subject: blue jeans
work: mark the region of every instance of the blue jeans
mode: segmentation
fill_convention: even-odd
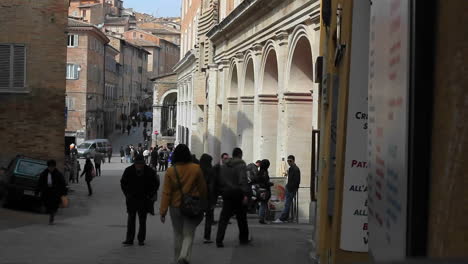
[[[286,189],[286,196],[285,205],[281,215],[280,218],[281,221],[285,221],[289,220],[289,215],[293,200],[298,190],[290,191]]]
[[[131,163],[131,155],[126,155],[126,159],[127,163]]]

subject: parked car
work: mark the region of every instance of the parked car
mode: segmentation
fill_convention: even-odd
[[[3,178],[1,182],[3,191],[5,191],[3,205],[6,206],[15,201],[22,200],[26,196],[32,197],[38,199],[39,197],[36,191],[40,175],[47,167],[47,161],[43,160],[35,159],[22,156],[16,156],[10,163],[3,174]]]
[[[112,145],[110,143],[108,139],[95,139],[93,140],[87,140],[80,144],[77,148],[78,154],[78,158],[94,158],[96,151],[102,153],[107,153],[109,149],[112,149]]]

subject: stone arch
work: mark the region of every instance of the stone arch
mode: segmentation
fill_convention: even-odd
[[[230,153],[234,147],[236,147],[238,143],[238,115],[239,105],[238,107],[239,89],[238,66],[234,58],[231,60],[227,82],[227,87],[228,87],[225,100],[226,104],[226,115],[224,119],[222,130],[222,151],[225,152]]]
[[[243,149],[244,153],[244,160],[247,162],[252,162],[254,155],[253,156],[254,148],[253,144],[254,117],[254,106],[255,86],[255,82],[254,61],[251,55],[247,53],[244,59],[246,65],[243,70],[243,90],[241,95],[239,99],[239,108],[237,119],[237,123],[238,145]]]
[[[287,75],[286,84],[287,82],[286,92],[290,92],[309,93],[314,84],[313,75],[313,60],[311,43],[307,29],[302,24],[294,30],[290,47],[288,54],[287,69]]]
[[[232,60],[231,65],[230,69],[231,69],[229,76],[229,83],[228,98],[238,97],[239,91],[239,85],[238,70],[237,64],[233,61]]]
[[[275,42],[271,40],[266,43],[264,48],[261,62],[259,82],[259,90],[256,101],[258,101],[258,105],[256,113],[256,131],[255,145],[257,149],[255,159],[267,159],[270,161],[270,165],[272,176],[276,176],[275,173],[277,165],[278,121],[279,114],[278,107],[279,74],[277,48]]]
[[[284,109],[285,119],[284,128],[285,134],[284,138],[285,150],[285,155],[294,155],[296,158],[296,162],[301,169],[305,171],[310,171],[310,163],[312,152],[311,144],[312,125],[314,109],[311,93],[315,86],[313,78],[313,60],[312,47],[310,39],[311,34],[304,25],[298,25],[291,35],[286,67],[286,85],[284,91]],[[310,182],[310,175],[304,175],[304,182]]]
[[[260,89],[259,94],[277,94],[279,87],[279,80],[278,59],[276,46],[273,41],[268,41],[263,51],[262,60],[261,73],[259,83],[260,81]]]
[[[248,55],[245,60],[246,64],[244,72],[244,85],[243,96],[254,96],[255,94],[255,68],[254,61],[252,57],[253,56]]]
[[[164,94],[161,99],[161,117],[160,121],[161,123],[160,130],[163,136],[174,136],[175,131],[176,127],[177,107],[177,97],[178,97],[176,89],[171,89]]]

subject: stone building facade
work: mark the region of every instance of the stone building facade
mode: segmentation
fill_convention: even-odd
[[[106,54],[105,53],[105,47],[109,40],[100,30],[93,25],[69,18],[68,23],[67,60],[66,73],[66,101],[68,114],[66,132],[66,138],[73,138],[78,144],[84,140],[89,139],[102,138],[105,136],[104,129],[104,118],[105,68],[104,66]]]
[[[205,74],[197,69],[197,65],[199,60],[198,37],[195,36],[198,29],[198,23],[200,15],[207,6],[203,6],[203,2],[199,0],[193,1],[182,1],[181,34],[181,59],[174,68],[177,73],[177,87],[178,91],[177,106],[177,124],[176,143],[181,143],[189,145],[193,153],[200,154],[203,152],[203,135],[204,127],[203,122],[199,123],[196,117],[203,118],[204,92],[200,86],[201,94],[197,93],[195,88],[197,80],[204,79]],[[196,100],[197,98],[202,100],[201,102]]]
[[[2,147],[0,154],[0,166],[6,166],[10,160],[18,154],[23,154],[34,158],[58,160],[58,167],[62,170],[64,162],[65,93],[66,45],[67,6],[65,1],[46,0],[40,1],[34,1],[34,8],[20,0],[13,0],[0,2],[0,68],[0,143]],[[43,39],[44,34],[49,37]],[[13,64],[14,71],[10,70]]]
[[[166,146],[169,143],[175,143],[175,135],[177,123],[177,102],[178,98],[177,93],[177,73],[171,73],[164,75],[152,79],[154,87],[153,110],[153,146],[158,145]],[[154,134],[157,130],[158,135]]]
[[[318,114],[318,87],[314,80],[314,63],[318,55],[320,32],[320,2],[308,0],[285,1],[275,0],[213,1],[208,0],[203,2],[191,1],[193,6],[182,12],[182,51],[185,56],[178,65],[179,81],[178,142],[189,144],[192,150],[198,155],[204,152],[212,154],[217,162],[222,152],[231,153],[234,147],[241,147],[244,152],[244,160],[249,163],[259,159],[269,159],[271,164],[269,172],[271,176],[283,176],[287,166],[285,162],[288,155],[295,155],[296,161],[302,172],[302,187],[310,186],[311,179],[312,129],[317,128]],[[300,218],[308,218],[310,197],[309,190],[300,191],[301,210]],[[199,4],[199,9],[192,10],[194,4]],[[190,14],[198,14],[192,20]],[[188,17],[184,18],[185,11]]]

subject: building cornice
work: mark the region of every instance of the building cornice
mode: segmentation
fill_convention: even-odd
[[[186,53],[186,55],[173,67],[173,71],[178,73],[183,70],[190,66],[190,65],[196,61],[196,56],[193,50],[191,50]]]
[[[264,13],[270,12],[272,8],[276,6],[277,2],[281,2],[281,0],[244,0],[225,18],[218,24],[208,31],[206,35],[215,42],[220,39],[224,32],[229,32],[233,29],[236,28],[239,23],[244,23],[247,21],[253,20],[264,15]]]
[[[73,27],[68,27],[68,32],[89,32],[93,34],[102,40],[106,44],[110,42],[110,39],[101,31],[93,26],[85,27],[75,27],[71,26]]]

